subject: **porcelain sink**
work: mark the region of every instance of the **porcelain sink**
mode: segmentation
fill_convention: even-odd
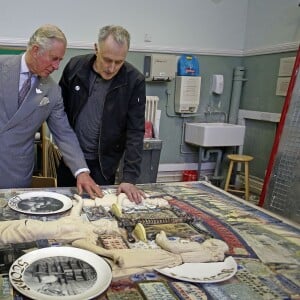
[[[204,147],[212,147],[235,146],[240,146],[244,144],[245,127],[244,125],[240,125],[225,123],[186,123],[185,130],[185,142],[188,143]]]

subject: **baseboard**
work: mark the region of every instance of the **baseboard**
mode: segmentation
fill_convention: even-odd
[[[156,182],[178,182],[182,181],[183,173],[186,170],[194,170],[198,171],[198,164],[196,163],[179,163],[177,164],[160,164],[158,170],[157,178]],[[213,175],[215,166],[215,162],[210,162],[206,163],[202,163],[201,166],[201,176],[206,177]]]

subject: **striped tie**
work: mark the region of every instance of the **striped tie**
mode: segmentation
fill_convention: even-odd
[[[18,103],[19,107],[20,107],[26,96],[29,91],[31,86],[31,82],[32,74],[31,72],[28,72],[28,77],[24,82],[19,92],[18,101]]]

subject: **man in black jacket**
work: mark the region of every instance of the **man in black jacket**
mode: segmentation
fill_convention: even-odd
[[[115,183],[115,174],[124,153],[123,177],[118,188],[118,193],[124,192],[130,200],[139,203],[145,195],[135,184],[140,174],[140,168],[142,157],[145,120],[145,79],[143,74],[125,60],[130,46],[130,36],[126,29],[119,26],[106,26],[100,29],[98,41],[95,45],[95,54],[82,55],[71,58],[64,70],[60,82],[65,108],[69,121],[77,136],[85,156],[86,161],[91,172],[91,176],[98,185],[110,185]],[[70,175],[69,170],[61,160],[58,170],[58,186],[74,186],[74,180]]]

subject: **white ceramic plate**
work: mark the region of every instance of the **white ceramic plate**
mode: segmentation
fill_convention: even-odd
[[[12,265],[9,271],[9,278],[13,287],[22,294],[32,299],[45,300],[57,300],[61,299],[66,300],[78,300],[94,298],[104,292],[108,287],[112,279],[112,273],[110,267],[103,258],[89,251],[77,248],[69,247],[50,247],[32,251],[18,258]]]
[[[181,265],[171,268],[156,269],[156,271],[169,277],[171,277],[179,280],[200,283],[214,283],[224,281],[234,276],[237,270],[237,264],[233,257],[229,256],[222,262],[196,263],[185,263]]]
[[[49,192],[37,191],[35,192],[31,192],[20,194],[16,196],[9,199],[8,202],[9,207],[19,212],[27,214],[34,214],[41,215],[59,213],[69,210],[72,206],[72,200],[68,197],[64,195],[54,192]]]

